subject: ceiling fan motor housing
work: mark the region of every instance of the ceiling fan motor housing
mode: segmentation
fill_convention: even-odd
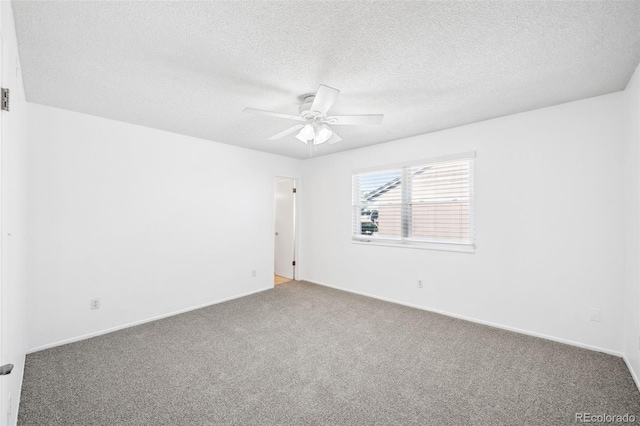
[[[311,120],[319,121],[324,117],[322,114],[316,111],[311,111],[312,105],[315,99],[315,95],[310,95],[305,97],[303,103],[299,108],[299,112],[300,116],[308,121],[313,121]]]

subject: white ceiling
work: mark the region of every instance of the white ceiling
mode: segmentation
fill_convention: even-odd
[[[335,126],[343,142],[315,147],[314,156],[371,145],[496,117],[622,90],[640,61],[640,1],[479,1],[475,2],[379,1],[211,1],[207,2],[113,1],[13,1],[13,6],[27,99],[33,102],[230,144],[298,158],[309,158],[309,149],[292,135],[279,141],[267,141],[268,137],[298,123],[284,119],[244,114],[241,109],[248,107],[295,114],[303,94],[314,93],[321,83],[342,90],[330,115],[383,113],[385,117],[381,126]]]

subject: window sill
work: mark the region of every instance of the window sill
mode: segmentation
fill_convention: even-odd
[[[391,240],[371,238],[369,239],[352,238],[351,241],[353,244],[364,245],[390,247],[416,249],[431,250],[466,253],[475,253],[475,244],[438,243],[434,242],[424,242],[400,240]]]

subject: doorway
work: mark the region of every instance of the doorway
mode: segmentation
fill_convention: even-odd
[[[296,201],[296,180],[291,178],[275,177],[275,190],[274,257],[274,286],[296,279],[295,246],[296,237],[295,233],[296,227],[295,221]]]

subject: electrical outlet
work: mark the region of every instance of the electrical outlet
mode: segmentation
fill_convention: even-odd
[[[254,268],[252,271],[252,277],[256,277],[257,275],[256,271]]]
[[[590,308],[589,311],[589,319],[592,321],[596,322],[600,322],[601,320],[601,313],[600,309],[594,308]]]
[[[423,288],[423,282],[422,280],[418,280],[417,283],[417,287],[419,288]]]
[[[91,310],[95,310],[100,308],[100,299],[92,299],[90,303],[90,308]]]

